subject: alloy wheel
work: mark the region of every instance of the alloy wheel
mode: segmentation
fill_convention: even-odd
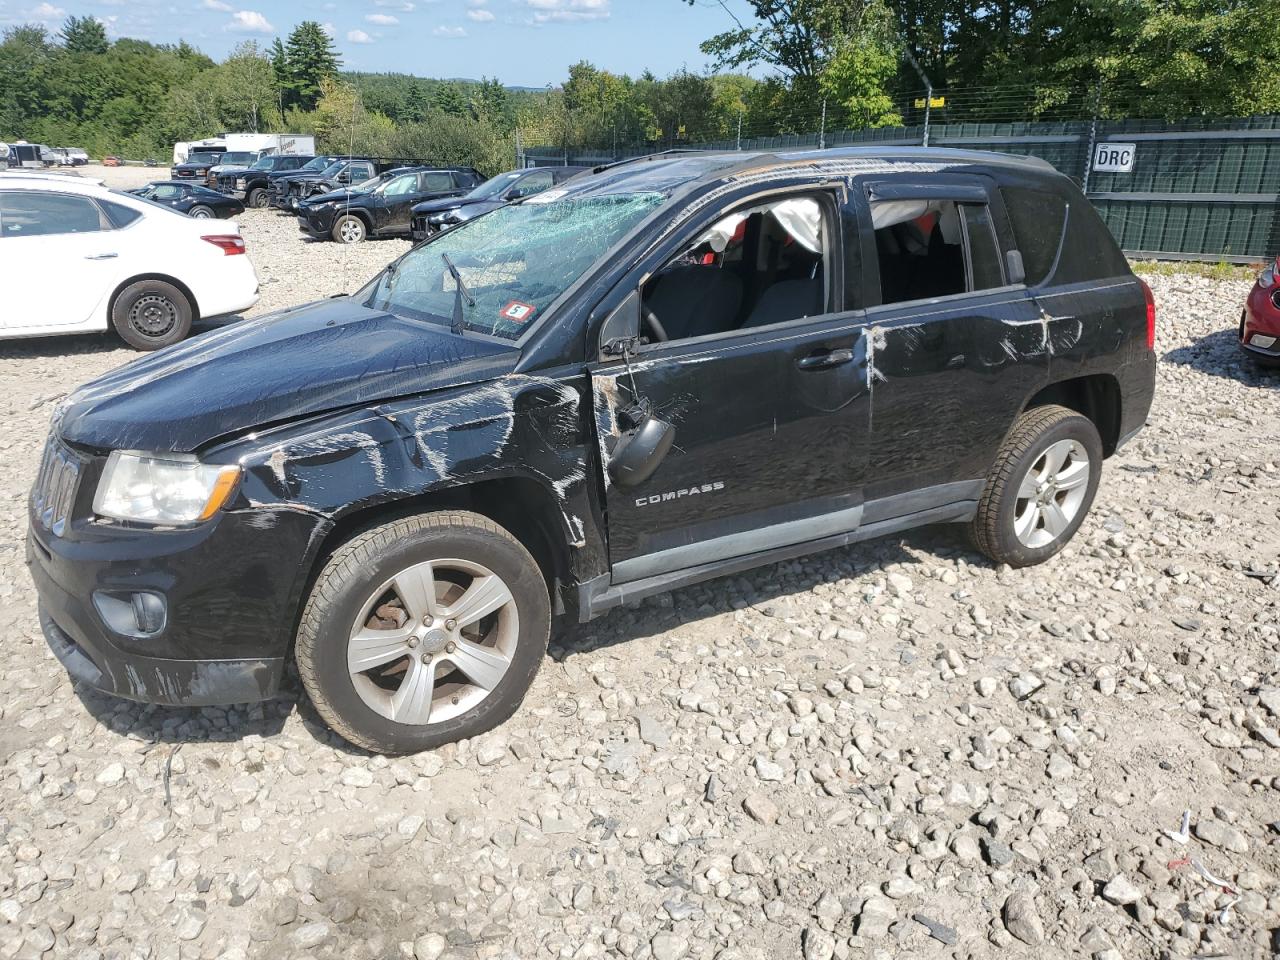
[[[1091,465],[1084,445],[1075,440],[1065,439],[1052,444],[1033,462],[1019,485],[1014,512],[1014,532],[1020,542],[1026,546],[1035,549],[1047,546],[1065,534],[1080,512],[1088,491]]]
[[[434,724],[449,720],[477,706],[498,686],[510,667],[519,636],[518,612],[511,590],[499,576],[480,564],[460,559],[439,559],[413,565],[377,587],[364,603],[350,631],[347,653],[348,669],[354,688],[366,706],[382,716],[407,725]]]
[[[349,219],[340,224],[339,235],[344,243],[351,243],[358,242],[363,239],[364,230],[357,220]]]

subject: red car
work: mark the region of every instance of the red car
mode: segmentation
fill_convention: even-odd
[[[118,157],[109,155],[103,158],[102,165],[106,167],[117,167],[122,165],[122,160]]]
[[[1257,361],[1262,364],[1280,366],[1280,256],[1259,273],[1257,280],[1247,299],[1240,321],[1240,345]]]

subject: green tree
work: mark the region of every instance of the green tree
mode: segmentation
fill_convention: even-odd
[[[323,82],[336,76],[340,63],[330,38],[318,22],[304,21],[294,28],[284,46],[283,69],[275,68],[277,82],[282,82],[286,106],[298,106],[307,110],[312,109],[321,97]],[[280,62],[273,45],[273,64]]]
[[[59,36],[66,51],[75,54],[101,54],[107,52],[109,45],[105,30],[101,22],[90,16],[81,17],[69,16],[65,22]]]

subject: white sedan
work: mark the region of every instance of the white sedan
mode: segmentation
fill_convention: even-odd
[[[154,350],[185,338],[194,320],[235,313],[251,307],[258,299],[258,279],[235,222],[192,219],[142,199],[106,189],[100,181],[50,174],[0,173],[0,338],[114,330],[138,350]]]

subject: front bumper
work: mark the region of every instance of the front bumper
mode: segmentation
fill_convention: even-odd
[[[298,221],[299,229],[305,233],[315,237],[327,237],[332,229],[337,211],[327,210],[298,210]]]
[[[296,511],[260,509],[237,510],[190,529],[159,531],[104,526],[85,520],[73,521],[66,537],[55,535],[31,515],[25,556],[38,595],[40,625],[50,647],[72,678],[96,689],[129,699],[170,705],[195,706],[259,701],[277,694],[303,584],[308,546],[322,520]],[[118,596],[139,591],[161,594],[167,602],[167,616],[161,631],[149,637],[118,634],[103,618],[93,600],[96,591]],[[75,497],[82,507],[89,491],[80,491]]]

